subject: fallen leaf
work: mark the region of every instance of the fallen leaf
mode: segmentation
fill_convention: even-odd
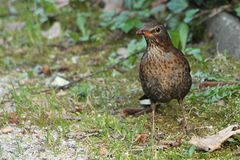
[[[16,112],[12,112],[8,114],[8,122],[12,124],[18,124],[19,122],[19,118]]]
[[[42,68],[42,73],[48,76],[52,75],[51,74],[51,70],[49,66],[48,65],[44,65]]]
[[[2,128],[0,131],[1,133],[6,134],[11,133],[13,130],[13,128],[9,127],[4,127],[6,128]]]
[[[54,2],[57,8],[63,8],[63,7],[68,5],[69,4],[69,0],[54,0]]]
[[[50,28],[50,29],[46,31],[42,31],[42,35],[48,39],[53,39],[61,36],[61,27],[59,22],[55,22]]]
[[[108,154],[108,150],[103,146],[100,146],[99,153],[101,156],[104,156]]]
[[[197,149],[202,150],[207,152],[211,152],[221,147],[221,144],[225,142],[228,139],[234,135],[239,134],[240,134],[240,125],[231,125],[226,128],[218,132],[217,134],[209,136],[203,137],[199,137],[195,136],[191,138],[190,143],[190,144],[195,145]]]
[[[139,133],[141,134],[137,134],[137,136],[135,140],[135,142],[144,143],[146,142],[149,136],[150,135],[143,133]]]
[[[182,137],[180,137],[175,140],[160,140],[158,143],[158,145],[166,146],[166,148],[180,146],[181,145],[181,141]]]

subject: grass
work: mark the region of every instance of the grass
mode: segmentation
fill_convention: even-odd
[[[135,151],[133,148],[142,144],[135,141],[138,134],[142,133],[151,134],[151,118],[148,114],[137,117],[122,117],[120,113],[125,107],[133,107],[138,105],[138,99],[142,94],[141,88],[138,79],[138,64],[132,69],[122,72],[117,69],[102,73],[88,79],[82,81],[70,88],[64,91],[62,96],[59,90],[52,88],[48,88],[45,84],[47,76],[36,75],[32,70],[37,64],[42,65],[47,64],[51,67],[57,67],[63,65],[68,67],[69,71],[64,73],[66,77],[70,77],[75,74],[83,74],[90,71],[94,72],[106,67],[107,58],[115,48],[127,46],[128,38],[122,39],[127,43],[121,43],[109,42],[107,46],[113,46],[110,49],[107,47],[100,51],[97,47],[102,47],[101,43],[91,42],[79,44],[78,46],[71,46],[66,50],[59,50],[48,45],[54,42],[47,41],[40,35],[41,29],[38,23],[34,25],[35,19],[26,9],[23,4],[17,3],[17,8],[21,11],[20,15],[14,20],[26,21],[26,28],[22,31],[7,33],[2,33],[4,39],[11,38],[7,47],[0,48],[1,62],[0,73],[4,76],[10,74],[15,74],[18,78],[26,74],[30,77],[29,81],[24,81],[19,87],[12,91],[12,95],[11,100],[15,102],[16,106],[16,111],[20,119],[20,123],[18,125],[23,127],[25,122],[29,121],[47,131],[45,145],[57,153],[62,152],[58,147],[61,138],[67,138],[69,133],[78,133],[79,137],[72,137],[77,141],[83,144],[87,149],[87,155],[92,159],[107,159],[109,158],[122,159],[235,159],[234,154],[240,144],[238,140],[233,143],[226,143],[224,147],[212,153],[207,153],[199,151],[190,150],[191,146],[188,143],[189,137],[183,134],[180,129],[179,122],[181,115],[177,114],[178,106],[176,100],[162,106],[159,110],[156,117],[156,133],[160,133],[163,139],[173,140],[183,135],[183,144],[178,147],[170,148],[166,150],[157,150],[153,149],[157,142],[150,138],[142,149],[142,151]],[[240,120],[240,96],[239,91],[234,88],[228,87],[223,90],[217,88],[210,93],[211,89],[201,90],[194,84],[190,92],[185,99],[186,110],[190,124],[196,129],[190,135],[205,135],[214,133],[230,124],[238,123]],[[194,82],[198,82],[205,78],[212,77],[218,79],[234,80],[240,66],[239,60],[233,59],[227,56],[219,56],[209,57],[207,62],[201,63],[188,56],[191,65]],[[7,17],[0,20],[0,29],[11,20]],[[81,121],[71,121],[66,119],[65,115],[76,117],[80,117]],[[73,64],[70,59],[74,56],[79,56],[78,64]],[[4,116],[0,126],[6,125],[8,116]],[[61,135],[56,139],[51,135],[55,130]],[[213,130],[203,129],[207,126],[212,126]],[[80,112],[71,112],[77,108],[81,108]],[[224,100],[224,105],[217,103],[221,100]],[[203,53],[208,52],[203,47]],[[119,73],[113,76],[113,71]],[[10,62],[5,62],[7,57]],[[48,92],[43,92],[46,88]],[[214,97],[216,101],[211,101]],[[55,41],[61,41],[61,38]],[[97,64],[92,63],[95,60]]]

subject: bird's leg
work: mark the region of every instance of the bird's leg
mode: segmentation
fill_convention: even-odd
[[[184,132],[187,132],[188,130],[187,122],[185,114],[185,110],[183,102],[183,99],[179,99],[178,102],[182,113],[183,119],[182,124],[182,128]]]
[[[152,114],[152,137],[156,136],[155,135],[155,116],[156,104],[154,103],[151,104]]]

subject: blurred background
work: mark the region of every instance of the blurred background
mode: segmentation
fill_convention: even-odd
[[[188,158],[199,159],[220,158],[228,159],[232,157],[234,152],[239,153],[239,137],[232,140],[226,145],[228,149],[223,149],[211,154],[198,152],[186,143],[177,148],[170,148],[166,151],[158,151],[152,150],[152,145],[146,136],[150,131],[151,122],[149,114],[138,117],[123,118],[119,116],[125,107],[138,107],[138,98],[143,94],[138,78],[138,64],[146,46],[145,40],[141,37],[135,35],[136,30],[142,27],[146,22],[157,21],[166,25],[174,46],[182,51],[189,61],[192,69],[193,85],[191,91],[186,98],[186,106],[190,122],[193,126],[193,133],[200,135],[209,134],[230,124],[240,122],[240,81],[240,21],[240,0],[234,0],[74,0],[0,0],[0,125],[1,129],[0,140],[1,147],[0,157],[22,159],[29,157],[34,159],[41,158],[51,159],[55,158],[64,159],[97,159],[101,158],[118,159],[151,159],[154,154],[156,160],[170,158],[175,159]],[[163,106],[156,119],[157,128],[160,138],[175,139],[181,134],[178,127],[178,116],[174,113],[177,103],[173,101]],[[139,135],[145,136],[145,140],[139,139]],[[21,144],[18,143],[17,135],[21,138]]]

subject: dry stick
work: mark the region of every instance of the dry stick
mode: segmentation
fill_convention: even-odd
[[[223,6],[216,8],[209,10],[211,9],[207,10],[204,10],[194,16],[193,19],[196,19],[200,17],[205,15],[206,14],[210,14],[198,22],[198,25],[213,17],[226,10],[232,9],[230,8],[233,6],[229,5],[223,5]]]
[[[93,73],[91,73],[82,77],[77,78],[79,79],[73,80],[73,81],[69,83],[69,85],[62,87],[58,88],[61,89],[66,89],[79,82],[88,78],[92,77],[101,73],[107,72],[108,71],[112,69],[113,69],[124,61],[138,54],[139,54],[139,52],[135,52],[137,53],[134,53],[124,58],[123,58],[116,63],[112,65],[110,65],[105,68],[101,70],[99,70]]]
[[[201,82],[199,85],[199,89],[205,88],[208,87],[220,86],[229,85],[240,85],[240,82],[223,82],[209,81],[204,81],[206,82]]]

